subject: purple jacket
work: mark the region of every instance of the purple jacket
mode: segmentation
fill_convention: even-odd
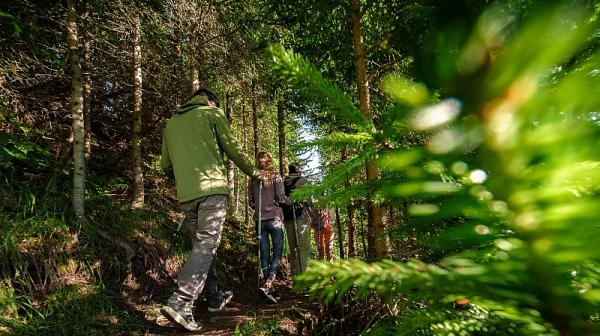
[[[270,220],[278,218],[278,219],[283,220],[283,210],[275,203],[275,194],[277,194],[279,203],[283,203],[289,206],[292,202],[285,194],[285,192],[282,178],[280,174],[273,172],[272,177],[271,175],[272,180],[269,188],[265,188],[263,181],[262,198],[262,205],[261,214],[262,220]],[[249,204],[251,208],[255,210],[253,217],[253,221],[258,221],[258,213],[255,204],[258,204],[259,184],[259,180],[253,182],[251,181],[248,186],[249,194],[248,204]]]

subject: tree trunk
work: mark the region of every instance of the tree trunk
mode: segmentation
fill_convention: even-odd
[[[255,80],[253,78],[251,82],[252,98],[252,115],[253,119],[254,141],[254,157],[256,158],[259,152],[259,146],[258,125],[258,121],[257,100]]]
[[[395,212],[395,208],[394,204],[390,202],[390,203],[386,205],[387,213],[387,227],[397,227],[396,220],[395,221],[396,216]],[[395,250],[396,260],[400,260],[399,251],[399,244],[396,244],[392,245],[392,241],[391,237],[387,234],[386,238],[389,244],[390,250],[389,254],[391,254],[393,249]]]
[[[350,0],[350,6],[352,10],[352,15],[351,19],[353,35],[355,62],[360,109],[363,114],[368,120],[372,120],[369,86],[367,75],[366,56],[364,48],[364,38],[362,26],[362,14],[360,11],[360,4],[359,0]],[[373,197],[368,197],[368,242],[369,240],[368,254],[369,258],[379,258],[384,257],[387,253],[387,247],[386,240],[378,240],[377,237],[384,230],[383,213],[383,208],[377,205]],[[366,162],[366,173],[368,181],[374,181],[379,178],[379,172],[373,161]]]
[[[279,100],[277,107],[278,124],[279,138],[279,157],[280,173],[282,177],[285,176],[286,170],[286,146],[285,139],[286,141],[285,124],[285,118],[284,113],[283,102]]]
[[[346,207],[348,219],[348,258],[356,258],[356,227],[354,215],[354,209],[352,203]]]
[[[356,249],[355,251],[356,243],[356,225],[354,215],[354,206],[351,202],[346,208],[348,219],[348,258],[356,258]],[[348,159],[348,149],[342,149],[341,156],[342,162],[346,162]],[[348,188],[350,186],[350,182],[347,178],[344,183],[345,188]]]
[[[234,208],[235,204],[234,193],[235,189],[234,180],[234,162],[228,158],[227,163],[227,169],[228,191],[228,215],[233,215]],[[230,91],[227,91],[226,96],[226,115],[230,125],[232,125],[232,111]]]
[[[360,220],[362,235],[361,233],[363,245],[363,251],[365,259],[369,258],[368,257],[368,249],[365,237],[367,234],[366,230],[365,230],[363,213],[362,212],[362,208],[361,206],[360,213]]]
[[[134,96],[132,138],[132,152],[133,178],[133,194],[132,209],[142,209],[144,202],[144,186],[142,160],[142,147],[141,142],[142,120],[142,74],[141,35],[141,31],[139,18],[136,19],[134,30],[133,56],[134,72],[134,79],[133,92]]]
[[[235,199],[235,216],[237,217],[239,213],[240,195],[241,186],[240,185],[240,175],[246,175],[244,174],[237,174],[237,191]]]
[[[73,209],[76,215],[80,218],[85,218],[85,210],[84,206],[85,196],[85,141],[84,137],[85,130],[84,126],[82,74],[80,63],[80,56],[78,48],[77,17],[77,0],[67,0],[67,9],[68,13],[67,22],[67,37],[71,73],[71,97],[70,110],[72,121],[73,147],[74,174],[73,177]]]
[[[83,72],[82,76],[83,82],[83,103],[84,125],[85,133],[84,137],[85,157],[85,165],[88,166],[89,161],[91,154],[91,85],[90,80],[91,76],[90,74],[91,68],[90,59],[91,45],[90,32],[89,9],[90,7],[89,0],[84,0],[84,12],[82,16],[83,22],[83,40],[82,44],[83,48],[83,57],[82,68]]]
[[[242,104],[242,110],[243,146],[243,150],[246,155],[248,154],[248,147],[247,126],[247,118],[245,110],[246,110],[246,105],[244,101]],[[245,192],[244,207],[244,223],[249,223],[249,206],[248,201],[249,193],[248,189],[249,177],[244,173],[244,188]]]
[[[343,235],[339,213],[339,211],[337,207],[336,208],[335,213],[338,232],[338,241],[340,257],[341,259],[345,259],[345,249],[343,243]]]
[[[194,94],[199,88],[199,78],[198,71],[196,65],[196,43],[197,37],[196,30],[198,26],[198,22],[191,25],[189,33],[189,47],[190,53],[189,57],[190,75],[190,96]]]

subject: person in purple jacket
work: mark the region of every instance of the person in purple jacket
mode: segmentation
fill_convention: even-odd
[[[283,212],[276,202],[276,196],[279,202],[289,205],[293,202],[285,195],[283,180],[280,174],[274,171],[274,166],[270,155],[266,152],[261,152],[257,155],[255,164],[257,168],[260,167],[267,172],[267,176],[263,181],[261,212],[261,264],[262,272],[265,283],[260,289],[269,301],[275,303],[281,298],[273,286],[274,280],[281,261],[283,246],[284,225],[283,222]],[[258,203],[259,181],[250,181],[248,188],[249,192],[249,203],[251,208],[255,210],[253,218],[256,224],[256,229],[258,232],[258,210],[255,205]],[[270,244],[269,237],[271,238],[273,249],[273,259],[270,261]]]

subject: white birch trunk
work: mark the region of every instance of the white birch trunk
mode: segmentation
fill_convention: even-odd
[[[68,13],[67,22],[67,39],[69,51],[69,57],[71,72],[71,97],[70,110],[72,121],[73,149],[73,159],[74,163],[73,176],[73,210],[79,218],[85,218],[85,210],[84,206],[85,200],[85,151],[84,132],[83,98],[82,75],[78,45],[77,20],[77,1],[73,0],[67,0],[67,9]]]
[[[144,202],[144,185],[142,161],[142,147],[141,142],[142,120],[142,70],[141,39],[141,31],[139,17],[136,21],[136,25],[134,33],[133,53],[134,75],[134,97],[132,137],[132,154],[133,176],[133,192],[132,209],[142,209]]]

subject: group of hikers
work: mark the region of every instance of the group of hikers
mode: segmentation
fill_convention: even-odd
[[[273,285],[281,260],[284,244],[284,234],[286,234],[290,251],[294,251],[289,259],[292,276],[299,275],[305,271],[311,249],[310,228],[314,228],[314,235],[320,261],[324,258],[323,250],[326,251],[328,261],[332,262],[333,232],[333,212],[328,209],[318,209],[314,212],[311,208],[313,204],[312,200],[305,203],[293,204],[289,197],[290,191],[310,182],[302,176],[301,168],[298,163],[293,163],[288,166],[290,174],[283,179],[279,173],[274,171],[274,166],[270,155],[266,152],[260,152],[256,159],[256,166],[264,169],[267,173],[266,179],[251,181],[248,187],[249,193],[248,202],[251,208],[255,210],[253,218],[259,236],[262,274],[265,280],[264,284],[260,289],[268,300],[275,304],[281,297]],[[257,208],[257,201],[259,190],[262,199],[260,212]],[[272,244],[273,252],[271,258],[269,238]],[[284,209],[288,210],[284,214]]]
[[[228,192],[227,175],[224,154],[244,173],[252,178],[248,186],[250,207],[255,210],[253,216],[259,241],[261,271],[264,283],[260,290],[268,301],[275,303],[281,298],[273,284],[282,258],[284,235],[286,231],[290,252],[290,264],[292,276],[299,275],[306,270],[311,248],[310,230],[314,228],[314,236],[320,260],[327,256],[327,260],[332,262],[333,235],[333,213],[329,208],[313,210],[313,200],[298,203],[289,199],[289,191],[310,182],[302,174],[300,165],[296,163],[289,164],[289,175],[284,178],[276,172],[270,155],[266,152],[260,152],[253,163],[244,153],[240,144],[233,135],[228,121],[224,113],[219,107],[219,99],[207,89],[201,89],[195,92],[191,100],[179,107],[176,113],[167,123],[163,136],[161,166],[164,172],[175,179],[178,198],[185,215],[188,220],[193,242],[192,250],[178,277],[177,288],[160,311],[165,317],[176,325],[191,331],[200,330],[201,324],[195,321],[192,313],[193,303],[202,291],[206,295],[209,312],[220,312],[233,298],[233,291],[223,291],[215,272],[216,256],[227,211]]]

